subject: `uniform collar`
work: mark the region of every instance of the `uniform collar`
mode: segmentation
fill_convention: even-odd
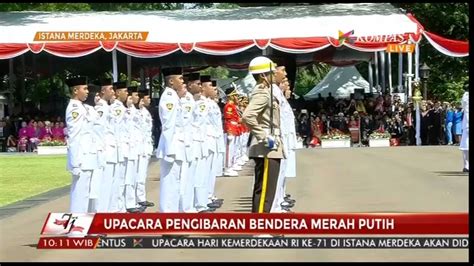
[[[78,103],[82,104],[83,102],[79,100],[73,99],[71,99],[69,100],[73,103]]]
[[[99,101],[99,103],[102,103],[104,105],[108,105],[107,101],[105,101],[105,100],[101,98]]]

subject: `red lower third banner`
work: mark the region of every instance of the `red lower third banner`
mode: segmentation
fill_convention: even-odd
[[[65,235],[73,233],[119,235],[164,235],[168,234],[205,235],[247,235],[270,234],[301,235],[436,235],[468,235],[468,213],[291,213],[270,213],[266,214],[244,213],[201,213],[197,214],[185,213],[143,213],[139,214],[117,213],[77,214],[50,213],[43,227],[42,235]]]

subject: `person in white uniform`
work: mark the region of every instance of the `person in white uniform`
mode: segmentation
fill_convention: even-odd
[[[128,94],[126,82],[116,82],[112,85],[115,91],[115,99],[110,107],[111,117],[111,124],[113,127],[116,143],[117,155],[112,184],[112,191],[111,200],[109,206],[110,212],[126,212],[125,203],[125,157],[127,150],[125,146],[127,136],[125,133],[126,124],[125,119],[126,108],[123,103],[128,99]]]
[[[96,213],[98,208],[98,201],[100,193],[100,183],[102,179],[103,170],[105,165],[104,154],[104,144],[103,127],[100,120],[101,117],[94,107],[100,99],[99,92],[99,86],[93,85],[88,85],[89,93],[84,105],[86,108],[89,115],[89,119],[85,126],[85,132],[84,136],[88,141],[87,151],[84,155],[84,157],[88,162],[88,168],[93,169],[92,173],[89,191],[89,202],[88,213]]]
[[[89,199],[89,192],[92,169],[87,169],[84,154],[89,143],[85,143],[84,133],[88,122],[88,112],[83,103],[87,98],[88,94],[87,77],[76,77],[66,80],[66,84],[70,87],[71,98],[66,109],[66,113],[67,141],[68,150],[67,155],[67,169],[72,173],[72,181],[70,195],[70,212],[75,213],[85,213],[88,211]]]
[[[139,105],[139,110],[141,122],[141,138],[142,138],[140,146],[141,146],[140,152],[138,160],[138,178],[136,184],[136,195],[138,204],[143,207],[153,207],[154,203],[146,200],[146,181],[148,173],[148,167],[150,158],[153,152],[153,142],[152,138],[153,120],[151,114],[148,109],[150,105],[151,101],[148,89],[139,91],[139,95],[141,99]]]
[[[102,127],[104,144],[104,154],[103,158],[105,162],[104,164],[102,176],[100,183],[100,192],[97,205],[97,212],[110,212],[110,205],[112,190],[113,175],[117,161],[117,152],[113,121],[109,103],[114,95],[115,93],[113,89],[113,81],[110,79],[103,79],[99,82],[101,87],[100,92],[100,98],[94,107],[100,117],[99,121]]]
[[[136,196],[136,185],[138,178],[138,162],[139,148],[142,147],[141,137],[140,113],[136,106],[139,104],[138,88],[135,86],[129,86],[128,91],[129,95],[127,99],[126,106],[127,108],[125,116],[126,121],[125,122],[126,126],[124,131],[128,137],[125,140],[127,152],[125,157],[126,159],[125,182],[125,205],[127,212],[133,213],[138,212],[143,212],[146,207],[138,204]]]
[[[222,200],[218,200],[214,193],[215,186],[218,169],[221,166],[218,162],[219,158],[218,154],[223,151],[223,147],[219,147],[219,141],[220,137],[218,132],[220,128],[218,124],[221,123],[221,117],[219,116],[220,112],[217,103],[213,100],[216,96],[217,90],[212,84],[211,76],[207,75],[201,76],[202,91],[208,110],[207,138],[209,151],[209,168],[207,186],[207,206],[210,208],[220,208],[222,205]]]
[[[160,161],[160,193],[159,208],[160,212],[179,212],[179,205],[180,180],[183,164],[186,160],[184,138],[184,133],[179,131],[176,127],[178,120],[181,115],[181,107],[179,103],[179,99],[186,94],[186,86],[184,85],[182,68],[168,68],[162,70],[165,80],[166,86],[160,98],[159,105],[159,115],[162,127],[159,142],[156,151],[156,156]]]
[[[462,151],[463,157],[463,172],[469,172],[469,83],[467,83],[463,86],[465,91],[462,97],[462,108],[463,112],[462,129],[462,135],[459,149]]]

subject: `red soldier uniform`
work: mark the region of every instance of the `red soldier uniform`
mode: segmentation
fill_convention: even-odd
[[[239,136],[241,131],[240,128],[240,117],[236,104],[231,101],[227,102],[224,108],[224,130],[227,134],[235,136]]]

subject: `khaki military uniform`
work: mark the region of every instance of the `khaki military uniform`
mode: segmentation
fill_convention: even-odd
[[[255,180],[253,192],[252,212],[270,212],[276,191],[281,159],[285,158],[280,132],[280,106],[276,97],[271,98],[270,89],[262,84],[258,84],[253,91],[248,105],[242,117],[242,121],[248,126],[252,133],[252,137],[249,149],[249,157],[255,160]],[[277,148],[272,150],[266,147],[266,138],[271,135],[274,137]],[[272,122],[270,119],[271,108],[273,108],[273,113]],[[271,125],[273,125],[273,134],[270,133]]]

